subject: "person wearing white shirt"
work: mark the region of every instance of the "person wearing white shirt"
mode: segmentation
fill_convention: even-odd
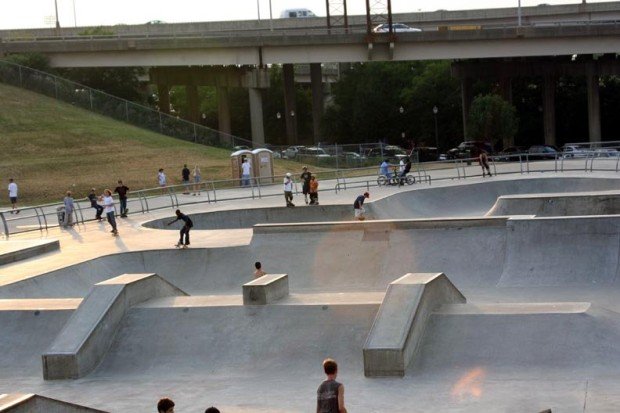
[[[291,173],[286,173],[286,175],[284,179],[284,194],[286,202],[286,206],[289,207],[293,207],[296,206],[292,203],[293,195],[292,190],[293,192],[293,182],[291,177]]]
[[[16,183],[15,183],[13,178],[10,178],[9,181],[8,190],[9,194],[9,198],[12,205],[12,209],[11,213],[13,214],[14,213],[18,215],[19,211],[16,206],[18,194],[18,188]]]
[[[158,184],[162,189],[162,194],[164,194],[167,183],[167,179],[163,168],[160,168],[158,172]]]
[[[251,164],[247,158],[245,158],[241,166],[242,168],[242,186],[245,187],[250,185],[250,179],[251,171],[252,167]]]
[[[112,197],[112,193],[110,189],[105,189],[103,199],[104,207],[104,211],[106,214],[108,222],[111,225],[113,234],[116,235],[118,234],[117,227],[115,219],[114,201]]]

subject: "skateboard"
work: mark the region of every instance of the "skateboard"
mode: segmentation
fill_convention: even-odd
[[[115,237],[118,237],[119,235],[118,231],[116,232],[112,232],[111,235]]]
[[[188,249],[189,247],[188,245],[184,245],[174,244],[174,246],[178,249]]]

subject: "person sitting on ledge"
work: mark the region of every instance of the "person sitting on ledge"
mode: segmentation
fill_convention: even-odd
[[[205,413],[220,413],[220,410],[214,407],[210,407],[205,410]]]

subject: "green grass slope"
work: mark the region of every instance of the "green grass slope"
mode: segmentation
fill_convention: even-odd
[[[230,151],[191,143],[161,135],[106,118],[38,94],[0,84],[0,188],[3,192],[0,198],[0,205],[8,205],[8,193],[6,189],[10,177],[15,179],[19,187],[20,206],[60,201],[67,190],[72,190],[76,199],[86,196],[92,186],[99,192],[106,188],[114,188],[118,179],[122,179],[131,190],[157,186],[157,170],[164,167],[170,183],[180,183],[183,164],[187,163],[191,170],[196,163],[201,169],[203,179],[231,179]],[[281,174],[287,171],[297,172],[301,169],[298,163],[287,161],[275,160],[275,174]]]

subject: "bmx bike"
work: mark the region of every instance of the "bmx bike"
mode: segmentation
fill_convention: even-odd
[[[409,174],[402,178],[394,172],[389,177],[385,175],[378,175],[377,182],[378,186],[389,185],[401,185],[401,181],[410,185],[415,184],[415,178],[413,175]]]

